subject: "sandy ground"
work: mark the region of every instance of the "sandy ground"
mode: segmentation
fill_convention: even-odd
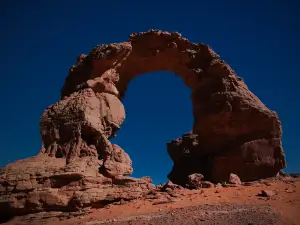
[[[35,217],[17,218],[5,224],[18,224],[22,225],[33,224],[66,225],[96,225],[101,224],[106,225],[110,224],[117,225],[134,225],[147,224],[152,225],[169,224],[182,225],[205,224],[261,224],[300,225],[300,180],[270,180],[258,186],[251,186],[212,188],[197,190],[184,190],[178,192],[177,197],[173,197],[166,201],[159,199],[139,199],[128,202],[120,202],[108,205],[107,207],[98,209],[89,209],[88,213],[67,219],[65,218],[58,219],[58,214],[48,215],[46,219],[44,214],[41,218]],[[263,190],[268,190],[272,191],[276,194],[271,197],[265,197],[257,196]]]

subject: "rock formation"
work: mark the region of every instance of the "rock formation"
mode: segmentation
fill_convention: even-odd
[[[202,173],[207,181],[226,181],[231,173],[237,174],[243,182],[276,175],[285,166],[285,158],[281,143],[281,123],[276,113],[268,109],[247,87],[242,78],[238,77],[233,69],[226,63],[207,45],[200,43],[191,43],[177,32],[171,33],[153,30],[147,32],[130,34],[130,41],[119,43],[98,45],[87,55],[79,55],[76,65],[71,67],[61,92],[61,100],[45,109],[40,121],[42,141],[42,150],[37,156],[10,164],[1,169],[0,182],[0,214],[10,216],[42,211],[61,210],[68,211],[77,210],[83,207],[100,206],[114,200],[137,198],[155,187],[146,179],[136,179],[127,176],[133,172],[130,158],[120,146],[111,144],[109,139],[114,137],[125,118],[125,111],[121,101],[125,95],[126,89],[131,79],[143,73],[166,70],[182,77],[183,81],[193,91],[191,96],[193,107],[194,121],[193,130],[182,137],[168,143],[168,151],[174,163],[169,179],[175,184],[186,185],[190,174]]]

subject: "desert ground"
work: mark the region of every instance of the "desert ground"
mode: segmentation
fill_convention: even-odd
[[[220,186],[193,190],[185,189],[181,189],[168,194],[164,192],[154,192],[149,194],[143,198],[130,201],[125,201],[121,200],[102,207],[89,208],[83,211],[71,213],[63,212],[51,212],[34,214],[15,218],[13,220],[3,223],[9,225],[16,224],[23,225],[27,224],[72,225],[135,225],[145,224],[149,225],[172,224],[179,225],[208,224],[243,224],[252,225],[265,224],[292,225],[300,224],[300,177],[271,178],[250,183],[245,183],[241,186]],[[265,193],[261,194],[263,190]]]

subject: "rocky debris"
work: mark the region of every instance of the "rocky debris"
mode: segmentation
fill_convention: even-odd
[[[221,183],[217,183],[215,186],[215,188],[222,188],[222,184]]]
[[[296,192],[296,191],[292,189],[286,188],[285,191],[287,193],[292,193]]]
[[[187,185],[191,174],[202,173],[208,181],[217,182],[227,181],[230,173],[238,174],[242,181],[250,181],[274,176],[282,169],[286,167],[285,157],[281,141],[282,136],[281,123],[276,113],[268,109],[248,88],[244,82],[226,62],[207,45],[200,43],[192,43],[176,32],[169,33],[157,30],[132,34],[127,42],[97,45],[89,54],[79,56],[75,65],[71,67],[61,92],[61,99],[43,112],[40,121],[40,131],[42,139],[42,147],[38,156],[12,163],[1,169],[0,178],[0,215],[11,216],[47,211],[75,211],[87,207],[98,207],[124,199],[135,199],[155,188],[149,179],[136,179],[125,176],[132,173],[131,160],[122,148],[110,142],[125,119],[125,110],[121,101],[131,80],[141,74],[156,71],[169,71],[182,77],[183,81],[192,91],[191,95],[194,119],[193,130],[167,144],[167,150],[174,163],[172,170],[168,176],[170,180],[160,190],[167,192],[174,192]],[[211,184],[201,182],[201,185],[211,186]]]
[[[164,191],[162,192],[166,191],[181,190],[183,189],[183,187],[179,185],[175,184],[170,181],[167,182],[162,186],[161,191]]]
[[[271,197],[277,194],[276,193],[276,192],[269,190],[262,190],[260,194],[258,194],[259,196],[264,197]]]
[[[99,225],[97,224],[106,225],[133,225],[150,224],[161,225],[165,224],[184,225],[191,225],[189,224],[198,225],[225,224],[256,224],[254,225],[277,224],[292,225],[293,223],[277,212],[270,207],[263,205],[242,205],[203,205],[193,206],[167,211],[158,210],[158,212],[132,216],[103,220],[94,221],[89,223],[91,225]]]
[[[153,202],[152,205],[153,205],[168,204],[176,201],[172,200],[173,199],[167,199],[165,200],[161,200]]]
[[[202,188],[210,188],[214,187],[214,184],[211,182],[207,181],[203,181],[201,182],[199,187]]]
[[[278,173],[279,176],[282,176],[285,177],[289,175],[287,174],[282,170],[281,169]]]
[[[229,177],[229,183],[232,184],[237,185],[235,186],[240,186],[242,183],[239,177],[238,176],[238,175],[231,173]]]
[[[300,178],[300,174],[298,173],[292,173],[289,175],[293,178]]]
[[[215,189],[216,187],[215,193],[221,193],[222,192],[222,188],[223,188],[221,184],[217,185],[216,185]]]
[[[170,181],[167,182],[161,186],[156,187],[156,189],[158,192],[167,193],[169,196],[174,197],[179,197],[180,195],[180,191],[184,189],[182,186],[175,184]]]

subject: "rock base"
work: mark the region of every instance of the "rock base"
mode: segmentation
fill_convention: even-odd
[[[39,155],[10,164],[1,169],[0,182],[0,214],[3,219],[21,215],[46,211],[54,211],[73,212],[86,207],[104,207],[105,205],[121,199],[127,200],[139,198],[156,187],[147,179],[139,179],[123,176],[119,176],[112,178],[106,177],[97,171],[99,166],[98,161],[93,157],[86,157],[75,160],[70,164],[66,164],[66,160],[52,157],[42,153]]]

